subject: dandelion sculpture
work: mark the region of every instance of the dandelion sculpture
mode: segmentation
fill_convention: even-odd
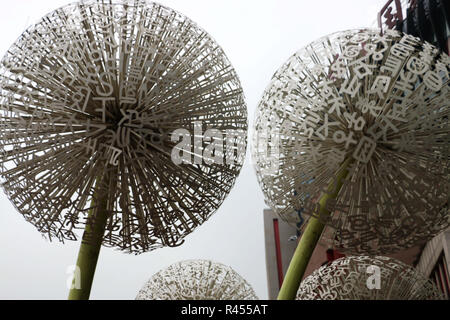
[[[441,300],[444,298],[433,283],[415,269],[397,260],[391,258],[380,256],[371,257],[365,256],[351,256],[333,261],[330,265],[323,266],[315,271],[302,282],[297,293],[297,300]]]
[[[208,219],[220,205],[232,187],[241,167],[246,145],[246,108],[239,80],[223,51],[209,35],[186,17],[161,5],[144,1],[103,1],[99,0],[71,4],[52,12],[26,31],[9,50],[1,62],[0,77],[0,127],[2,184],[8,197],[22,215],[49,239],[77,240],[77,229],[85,229],[77,263],[81,277],[81,289],[72,289],[70,298],[88,298],[101,244],[137,254],[167,246],[180,246],[183,238]],[[234,133],[233,144],[227,142],[226,151],[220,143],[220,133]],[[190,135],[195,135],[192,149]]]
[[[261,101],[256,115],[253,153],[257,175],[268,205],[281,217],[295,223],[299,213],[310,217],[282,287],[291,285],[288,295],[283,287],[279,297],[293,298],[312,252],[326,225],[330,226],[327,239],[341,251],[360,254],[389,253],[424,242],[449,226],[448,200],[450,127],[448,121],[450,97],[448,85],[450,58],[434,47],[414,37],[389,30],[382,35],[376,30],[353,30],[333,34],[316,41],[297,52],[276,72]]]
[[[231,268],[222,264],[204,260],[187,260],[172,265],[167,268],[156,273],[144,286],[139,292],[136,298],[138,300],[258,300],[254,291],[245,279],[244,279]]]

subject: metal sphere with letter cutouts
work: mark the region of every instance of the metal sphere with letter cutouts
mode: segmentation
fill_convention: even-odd
[[[244,279],[231,268],[222,264],[204,260],[187,260],[172,265],[167,268],[156,273],[144,286],[137,295],[136,300],[258,300],[254,291],[245,279]]]
[[[301,283],[297,293],[296,300],[443,300],[443,296],[432,282],[414,268],[403,263],[395,259],[382,256],[350,256],[333,261],[330,265],[323,266],[316,270]]]
[[[257,111],[254,127],[253,154],[257,175],[268,205],[282,218],[295,223],[304,215],[315,217],[328,226],[325,238],[341,251],[368,254],[390,253],[425,242],[449,226],[450,218],[448,204],[449,186],[450,106],[449,76],[450,58],[431,45],[415,37],[390,30],[381,35],[379,30],[362,29],[340,32],[321,38],[295,53],[274,75],[262,98]]]
[[[208,219],[219,207],[232,187],[242,165],[243,156],[231,159],[233,155],[246,152],[247,113],[240,81],[220,46],[202,29],[180,13],[156,3],[138,0],[111,1],[91,0],[68,5],[50,13],[25,31],[11,47],[0,63],[0,153],[2,186],[17,210],[45,236],[61,240],[77,240],[77,229],[85,229],[84,242],[90,241],[97,223],[103,224],[102,244],[133,253],[141,253],[165,246],[177,246],[183,243],[183,238]],[[233,144],[218,143],[211,147],[212,142],[231,131],[235,134]],[[178,152],[182,154],[181,163],[176,161]]]

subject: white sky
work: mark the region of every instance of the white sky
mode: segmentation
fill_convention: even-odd
[[[240,77],[245,95],[249,114],[249,123],[251,128],[256,107],[274,72],[297,50],[320,37],[338,31],[362,27],[374,26],[377,13],[387,0],[179,0],[160,0],[159,2],[186,15],[207,31],[223,48]],[[267,299],[267,291],[262,213],[265,206],[248,153],[247,159],[235,186],[219,210],[205,223],[188,236],[182,246],[175,248],[164,248],[137,256],[127,254],[107,248],[102,247],[90,299],[133,299],[148,278],[161,269],[177,261],[188,259],[207,259],[223,263],[232,267],[251,284],[261,299]],[[64,244],[44,240],[34,227],[25,221],[10,203],[2,191],[0,197],[0,299],[66,299],[68,294],[66,284],[68,277],[67,268],[76,262],[79,242],[68,242]],[[0,57],[28,26],[47,13],[73,1],[63,0],[0,0]]]

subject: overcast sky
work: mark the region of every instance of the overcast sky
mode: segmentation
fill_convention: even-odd
[[[387,0],[176,0],[162,0],[158,2],[186,15],[209,33],[223,48],[240,77],[248,106],[250,130],[252,126],[255,109],[271,77],[287,58],[302,47],[322,36],[338,31],[375,25],[376,14]],[[137,256],[125,254],[108,248],[102,248],[90,299],[134,299],[140,288],[156,272],[177,261],[188,259],[208,259],[229,265],[248,281],[261,299],[267,299],[267,291],[262,213],[265,207],[248,152],[247,159],[235,186],[219,210],[205,223],[188,236],[182,246],[175,248],[164,248]],[[10,203],[2,191],[0,197],[0,299],[66,299],[68,294],[66,283],[69,276],[67,269],[76,262],[79,242],[68,242],[64,244],[44,240],[34,227],[25,221]],[[0,0],[0,56],[4,54],[7,49],[28,26],[47,13],[73,1],[61,0]]]

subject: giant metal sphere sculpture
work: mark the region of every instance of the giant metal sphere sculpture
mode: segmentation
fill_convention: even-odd
[[[297,293],[297,300],[439,300],[444,299],[442,295],[431,281],[415,269],[397,260],[391,258],[380,256],[371,257],[367,256],[350,256],[333,261],[330,265],[323,266],[315,271],[302,282]]]
[[[258,107],[254,128],[253,155],[258,178],[268,204],[281,218],[296,223],[299,219],[298,214],[317,217],[331,228],[331,236],[327,239],[342,251],[371,254],[392,252],[422,243],[449,226],[450,216],[448,211],[450,126],[448,117],[450,100],[449,81],[450,58],[431,45],[411,36],[388,30],[383,36],[376,30],[353,30],[333,34],[316,41],[295,53],[274,75]],[[327,193],[338,191],[337,197],[328,199],[325,206],[330,214],[317,214],[320,199]],[[337,172],[347,172],[345,179],[338,178]]]
[[[136,298],[138,300],[257,300],[255,293],[249,284],[238,274],[232,268],[222,264],[204,260],[187,260],[172,265],[167,268],[156,273],[144,286],[139,292]]]
[[[145,1],[104,1],[98,0],[75,3],[56,10],[25,31],[2,59],[0,69],[0,155],[2,184],[8,196],[19,212],[43,234],[50,238],[73,240],[77,238],[77,230],[91,224],[97,218],[87,213],[103,202],[107,216],[103,244],[129,252],[140,253],[164,246],[179,246],[186,235],[207,220],[220,205],[232,187],[242,165],[243,156],[222,163],[201,157],[213,138],[204,131],[211,128],[222,134],[231,130],[237,131],[234,143],[225,151],[208,152],[209,156],[232,156],[246,149],[247,112],[240,83],[233,68],[222,50],[210,36],[189,19],[165,6]],[[172,134],[177,128],[195,137],[195,149],[183,148],[183,163],[173,163],[172,158],[181,136]],[[84,240],[89,242],[89,232]]]

